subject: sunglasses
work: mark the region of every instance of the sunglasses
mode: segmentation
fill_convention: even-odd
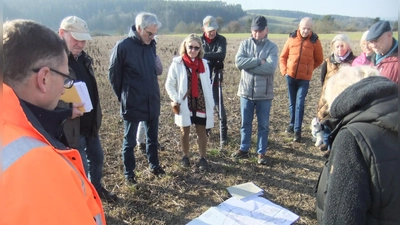
[[[190,50],[199,51],[200,49],[200,47],[194,46],[188,46],[189,51]]]
[[[65,74],[57,70],[50,68],[48,69],[53,72],[66,78],[64,81],[64,88],[69,89],[72,87],[76,80],[74,77],[76,77],[75,74],[73,70],[69,68],[69,74]],[[32,69],[33,72],[37,73],[39,72],[41,68],[35,68],[37,69]]]

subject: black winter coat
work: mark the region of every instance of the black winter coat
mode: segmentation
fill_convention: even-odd
[[[154,119],[160,115],[160,93],[159,84],[157,79],[156,66],[156,43],[154,40],[148,45],[143,43],[137,33],[133,24],[130,34],[124,39],[118,42],[113,49],[110,60],[109,75],[109,80],[116,95],[121,104],[121,114],[124,120],[133,121],[146,121]]]
[[[395,83],[384,77],[377,76],[366,78],[344,90],[333,102],[330,111],[332,124],[336,124],[330,136],[332,144],[331,155],[321,175],[317,189],[317,216],[319,224],[330,225],[336,225],[385,224],[389,225],[400,224],[400,186],[400,151],[398,147],[398,89]]]
[[[83,51],[79,57],[83,57],[84,66],[86,70],[90,77],[91,87],[92,85],[93,89],[88,89],[89,92],[93,91],[93,93],[89,93],[94,97],[92,104],[93,104],[93,112],[94,118],[92,118],[92,121],[89,134],[91,136],[97,136],[102,122],[102,112],[98,92],[97,83],[93,68],[93,59]],[[82,128],[81,127],[81,116],[73,119],[68,118],[64,124],[64,129],[65,135],[68,141],[68,146],[72,148],[79,148],[80,144],[79,141],[81,133]],[[70,105],[65,103],[60,100],[58,106],[65,108],[70,107]],[[69,55],[69,65],[71,69],[71,60],[74,60],[72,55]]]
[[[211,43],[207,43],[205,35],[204,36],[204,32],[201,38],[204,51],[205,53],[203,58],[207,60],[210,71],[210,78],[212,78],[213,74],[214,73],[221,72],[224,68],[224,61],[226,54],[226,50],[227,42],[225,37],[217,33],[215,38],[213,39]],[[218,83],[217,78],[215,75],[213,83],[216,84]],[[222,76],[220,81],[224,80]],[[224,74],[220,73],[221,76]]]

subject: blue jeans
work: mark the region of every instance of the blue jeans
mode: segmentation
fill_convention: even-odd
[[[327,145],[329,151],[330,150],[330,146],[331,148],[329,141],[329,136],[331,132],[331,131],[328,126],[326,126],[322,125],[323,131],[323,143]]]
[[[248,152],[250,147],[251,141],[252,127],[252,123],[254,116],[254,111],[255,109],[258,123],[257,152],[259,154],[265,154],[268,146],[269,123],[269,119],[272,100],[250,100],[241,96],[240,100],[241,114],[242,119],[241,124],[241,138],[240,151]]]
[[[136,137],[138,125],[140,121],[130,121],[124,120],[124,135],[122,151],[122,157],[124,165],[124,176],[127,178],[134,177],[135,162],[134,149],[136,145]],[[158,125],[159,121],[157,116],[155,119],[148,121],[144,121],[145,126],[146,138],[146,152],[149,164],[151,169],[159,167],[158,151],[157,147],[158,139]]]
[[[302,124],[304,115],[304,109],[305,99],[308,93],[309,85],[309,81],[307,80],[298,80],[293,78],[288,75],[286,75],[288,90],[289,104],[290,122],[289,126],[293,127],[294,132],[297,133],[301,133]]]
[[[104,161],[104,155],[103,151],[98,134],[94,136],[86,135],[80,135],[79,144],[78,150],[81,156],[85,171],[86,175],[97,190],[98,190],[102,187],[101,182],[103,165]]]

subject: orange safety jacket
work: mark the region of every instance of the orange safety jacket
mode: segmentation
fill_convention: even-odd
[[[101,201],[94,187],[85,176],[81,158],[77,150],[67,148],[63,149],[54,147],[49,140],[45,138],[46,135],[38,131],[44,128],[36,121],[27,119],[32,117],[30,110],[25,112],[18,98],[10,87],[3,84],[3,115],[1,123],[3,127],[2,138],[2,172],[2,183],[0,205],[0,224],[15,225],[19,224],[30,225],[90,225],[105,225],[106,223]]]

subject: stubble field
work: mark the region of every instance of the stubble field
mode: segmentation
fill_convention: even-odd
[[[270,118],[269,144],[267,152],[267,165],[258,165],[254,146],[256,142],[256,116],[253,122],[252,149],[250,149],[251,157],[247,159],[235,160],[230,157],[232,152],[238,150],[240,142],[240,119],[239,98],[236,94],[241,72],[234,66],[234,58],[242,38],[227,38],[228,42],[224,76],[223,91],[228,120],[229,143],[221,150],[219,143],[219,126],[217,114],[215,114],[215,124],[208,142],[208,159],[210,166],[209,171],[201,172],[194,166],[185,169],[180,166],[181,154],[179,147],[179,129],[174,123],[174,118],[170,106],[170,101],[164,87],[169,65],[173,57],[184,37],[177,37],[160,35],[158,39],[157,52],[165,69],[159,79],[161,98],[161,111],[159,129],[159,141],[166,149],[159,152],[160,162],[166,172],[166,176],[156,177],[150,173],[146,157],[139,150],[135,150],[136,164],[137,187],[128,186],[124,182],[121,148],[123,136],[123,124],[119,114],[119,104],[108,81],[108,69],[111,50],[115,43],[125,37],[95,37],[93,41],[88,42],[85,50],[94,59],[94,66],[103,114],[103,121],[100,134],[105,156],[103,179],[104,186],[109,190],[116,193],[121,200],[111,203],[103,202],[107,223],[111,225],[136,224],[178,225],[187,223],[201,214],[212,206],[216,206],[231,196],[225,189],[233,185],[252,181],[265,191],[264,197],[290,210],[301,217],[295,224],[316,224],[314,187],[316,183],[324,161],[322,154],[312,143],[309,125],[312,118],[315,114],[321,88],[319,79],[320,69],[315,70],[306,101],[301,144],[292,142],[293,137],[284,132],[289,120],[286,80],[279,74],[279,67],[275,73],[274,94]],[[194,128],[190,140],[192,162],[198,161],[198,153]],[[270,38],[281,50],[287,38]],[[330,39],[323,39],[324,58],[328,56]],[[353,40],[354,55],[360,54],[357,40]]]

